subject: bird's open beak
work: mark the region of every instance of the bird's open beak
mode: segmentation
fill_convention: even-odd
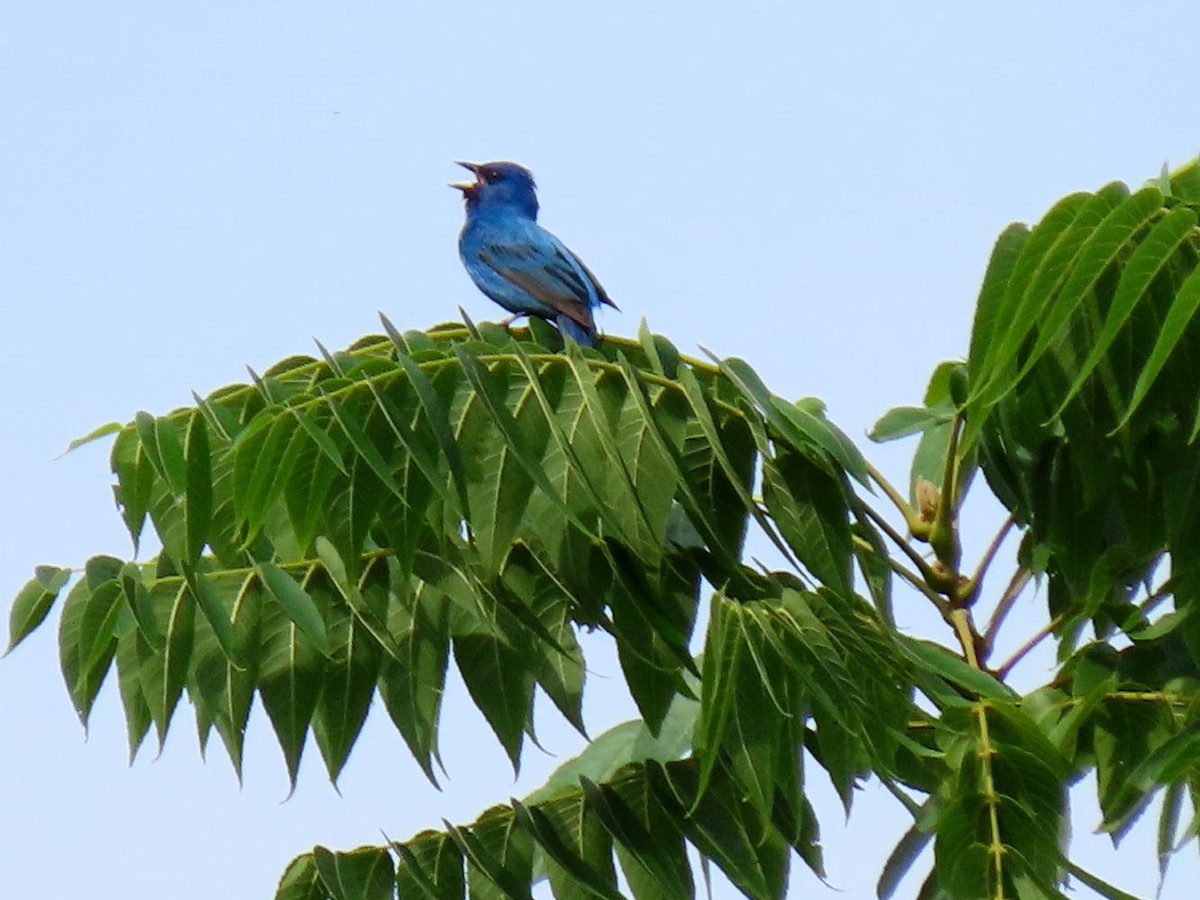
[[[477,189],[479,184],[477,180],[473,182],[455,182],[449,183],[449,186],[462,191],[464,195],[469,195]],[[456,164],[462,166],[478,176],[479,164],[462,161],[456,161]]]

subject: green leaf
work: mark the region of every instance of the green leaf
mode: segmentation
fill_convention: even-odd
[[[127,738],[129,747],[129,762],[132,763],[140,746],[149,730],[152,720],[149,707],[144,694],[141,675],[141,665],[138,648],[143,636],[130,617],[118,622],[115,658],[118,671],[118,685],[126,721]]]
[[[623,870],[636,898],[652,896],[688,900],[692,897],[693,885],[682,838],[672,821],[644,784],[626,782],[620,786],[598,785],[582,777],[580,782],[589,804],[618,843],[617,851]]]
[[[333,623],[330,630],[333,652],[325,668],[323,681],[313,718],[313,732],[331,781],[335,783],[364,724],[373,696],[380,665],[379,647],[366,630],[344,605],[333,611]]]
[[[1147,187],[1135,193],[1110,212],[1088,237],[1079,249],[1060,291],[1048,308],[1044,307],[1043,318],[1039,321],[1034,346],[1025,359],[1017,376],[1018,380],[1030,371],[1043,353],[1059,338],[1061,328],[1095,287],[1102,274],[1118,257],[1128,243],[1157,215],[1161,214],[1163,197],[1157,187]]]
[[[149,507],[154,480],[154,471],[144,447],[135,429],[127,427],[120,432],[114,442],[110,460],[111,470],[119,477],[114,493],[124,521],[129,532],[136,551]]]
[[[326,394],[325,399],[335,419],[357,454],[356,464],[359,460],[366,464],[382,486],[403,500],[403,491],[395,480],[394,469],[384,457],[381,451],[368,434],[360,417],[364,412],[358,404],[352,405],[346,397],[339,402],[330,394]]]
[[[663,545],[673,503],[678,502],[683,505],[694,525],[702,531],[707,547],[730,568],[736,568],[736,552],[722,541],[713,511],[707,509],[686,477],[687,467],[683,457],[683,419],[687,397],[681,398],[673,391],[660,390],[654,396],[650,388],[622,355],[621,366],[630,401],[623,407],[619,436],[626,459],[631,461],[630,471],[635,496],[650,534],[651,551],[648,547],[639,554],[649,563]],[[783,552],[787,551],[757,509],[756,516],[768,536]],[[743,502],[754,503],[743,488]]]
[[[271,596],[288,617],[304,634],[322,655],[329,656],[331,651],[326,625],[320,611],[310,595],[289,575],[271,562],[261,561],[254,566],[261,582]]]
[[[299,627],[275,604],[267,604],[264,610],[262,629],[262,648],[259,654],[258,689],[264,707],[270,719],[286,762],[291,783],[294,788],[302,752],[317,699],[323,670],[323,656]]]
[[[1179,248],[1192,233],[1197,221],[1196,213],[1189,208],[1181,207],[1167,212],[1151,229],[1130,255],[1123,268],[1120,281],[1106,315],[1103,326],[1085,361],[1079,367],[1073,382],[1060,403],[1054,417],[1059,417],[1108,352],[1121,330],[1128,322],[1136,306],[1146,295],[1152,283]]]
[[[801,454],[781,448],[774,457],[763,460],[763,495],[768,509],[794,553],[818,580],[836,590],[849,590],[852,582],[852,537],[846,497],[841,484],[822,467]]]
[[[912,865],[927,846],[933,835],[915,825],[908,829],[889,855],[876,886],[877,897],[881,900],[889,900],[894,894],[901,880],[905,877]]]
[[[694,664],[687,645],[694,616],[698,574],[691,574],[677,566],[668,567],[659,586],[649,585],[640,579],[638,560],[614,544],[607,548],[614,575],[608,594],[612,621],[612,631],[617,639],[618,656],[627,685],[640,713],[652,730],[657,731],[676,695],[686,691],[682,673],[694,671]]]
[[[664,337],[650,332],[644,316],[639,322],[638,333],[638,340],[653,371],[669,379],[675,379],[683,372],[691,373],[690,369],[680,365],[681,359],[677,349]]]
[[[579,755],[563,763],[553,772],[544,785],[528,795],[523,802],[530,805],[544,803],[559,795],[578,789],[581,777],[597,783],[608,782],[626,765],[649,760],[665,763],[680,759],[690,745],[700,705],[696,700],[677,694],[657,733],[652,733],[643,720],[633,720],[614,726],[590,741]]]
[[[1176,782],[1169,785],[1165,792],[1157,832],[1157,852],[1159,868],[1159,895],[1165,879],[1170,860],[1176,849],[1176,837],[1186,786],[1181,782]]]
[[[538,487],[565,512],[575,526],[587,530],[586,526],[576,518],[571,507],[555,488],[546,474],[543,460],[552,425],[547,414],[544,395],[539,398],[540,386],[532,369],[523,369],[528,381],[510,386],[508,401],[499,395],[496,372],[489,372],[460,346],[456,350],[456,356],[469,382],[503,438],[503,453],[512,455],[530,481]],[[503,478],[494,485],[493,507],[513,507],[507,514],[519,520],[525,504],[511,502],[497,493],[505,487]],[[520,480],[510,476],[510,493],[522,484]],[[526,486],[524,493],[528,494],[531,486]]]
[[[384,848],[366,847],[346,852],[332,852],[318,845],[313,851],[313,859],[319,875],[333,900],[390,900],[393,896],[393,863],[390,855]]]
[[[803,742],[803,690],[789,659],[790,651],[777,633],[781,628],[766,603],[738,603],[718,595],[714,597],[701,684],[701,715],[695,740],[695,754],[700,759],[699,790],[705,793],[710,778],[723,767],[762,820],[770,820],[778,797],[793,797],[801,793],[796,764]]]
[[[189,696],[196,709],[197,727],[204,735],[210,725],[215,725],[240,782],[246,729],[254,693],[259,651],[259,625],[262,615],[262,592],[253,574],[242,572],[205,576],[199,581],[214,607],[214,614],[227,623],[231,645],[228,649],[221,644],[206,613],[195,620],[195,637],[187,686]],[[198,600],[198,605],[203,611],[205,603]],[[246,660],[241,666],[234,660]]]
[[[331,896],[323,884],[312,853],[306,853],[292,860],[280,880],[275,893],[275,900],[328,900]]]
[[[361,589],[351,582],[344,562],[336,547],[322,535],[316,539],[317,555],[334,586],[357,620],[374,641],[378,643],[393,659],[401,659],[401,652],[396,642],[379,613],[368,604]],[[387,602],[385,598],[381,607],[386,609]]]
[[[398,349],[397,362],[403,367],[416,394],[427,421],[448,464],[452,483],[456,489],[462,514],[467,523],[472,520],[467,492],[467,482],[464,464],[447,413],[432,384],[416,362]]]
[[[1067,862],[1066,867],[1072,876],[1107,900],[1138,900],[1140,899],[1106,882],[1093,874],[1073,863]]]
[[[88,578],[77,581],[65,599],[59,623],[59,651],[61,668],[68,691],[81,722],[86,726],[93,703],[107,673],[116,649],[116,636],[112,635],[105,641],[94,631],[84,631],[83,621],[92,596]],[[89,665],[85,657],[87,653],[80,648],[93,646],[97,648]]]
[[[575,897],[620,900],[623,896],[617,889],[612,857],[611,840],[577,793],[554,803],[529,807],[513,799],[512,804],[518,821],[524,829],[532,835],[538,846],[552,861],[555,867],[549,867],[549,877],[556,900]]]
[[[1196,268],[1179,287],[1158,333],[1158,337],[1139,374],[1129,404],[1115,430],[1119,430],[1126,424],[1143,401],[1200,307],[1200,268]],[[1200,416],[1193,428],[1193,438],[1200,429]]]
[[[892,601],[892,570],[889,564],[889,550],[882,536],[867,519],[856,512],[856,520],[852,527],[853,535],[865,542],[869,547],[861,546],[856,540],[852,546],[864,580],[881,621],[891,629],[895,629],[895,624]]]
[[[301,408],[293,406],[288,408],[291,414],[301,427],[322,453],[342,475],[349,475],[343,459],[342,452],[327,431],[318,426]]]
[[[422,897],[426,900],[439,900],[463,897],[466,889],[462,852],[458,844],[451,836],[429,831],[408,842],[393,845],[400,858],[396,868],[396,883],[400,897],[405,899]]]
[[[509,757],[515,771],[519,771],[524,732],[532,714],[533,679],[521,655],[501,639],[484,634],[455,635],[453,646],[454,657],[471,697],[484,716]]]
[[[70,441],[63,455],[71,452],[83,446],[113,434],[119,433],[124,427],[123,423],[112,421],[99,426],[85,435]]]
[[[997,333],[994,340],[978,347],[985,357],[978,367],[972,359],[970,367],[971,396],[967,404],[973,409],[991,406],[1015,387],[1019,379],[1011,367],[1022,345],[1039,324],[1072,271],[1071,264],[1083,245],[1110,212],[1119,208],[1128,196],[1128,188],[1115,182],[1093,195],[1073,195],[1061,201],[1037,225],[1024,245],[1006,286],[1003,300],[996,307],[996,322],[1003,323],[1003,330]],[[977,420],[979,416],[969,416],[969,420]],[[978,348],[972,340],[972,351]]]
[[[5,654],[11,651],[44,621],[57,597],[71,576],[71,569],[45,565],[36,567],[34,576],[21,589],[14,600],[9,615],[9,642]]]
[[[548,424],[525,386],[507,384],[502,372],[494,370],[487,379],[458,347],[460,364],[474,389],[459,421],[458,444],[463,453],[468,480],[468,502],[475,515],[470,526],[484,566],[489,573],[497,573],[511,545],[536,482],[529,471],[538,467],[533,457],[540,457],[547,435]],[[513,400],[517,410],[515,419],[498,393],[510,389],[518,396]]]
[[[226,657],[231,661],[238,661],[233,642],[233,630],[228,613],[216,596],[213,581],[203,573],[196,572],[191,565],[183,564],[180,569],[191,593]]]
[[[1000,700],[1013,700],[1017,695],[1010,688],[987,673],[974,668],[939,644],[922,640],[909,639],[900,641],[898,645],[903,653],[923,668],[968,691],[982,697]]]
[[[1002,317],[1009,284],[1030,234],[1028,227],[1020,223],[1013,223],[1006,228],[997,239],[986,269],[977,303],[968,356],[970,369],[969,378],[973,385],[981,375],[983,363],[996,342],[996,327],[1006,327],[1007,321]],[[1052,214],[1063,220],[1069,221],[1077,207],[1086,198],[1085,194],[1074,194],[1058,204],[1045,218],[1050,219]],[[1039,241],[1045,239],[1039,234]]]
[[[523,605],[535,617],[544,640],[549,646],[544,654],[531,654],[531,660],[536,659],[534,669],[537,681],[566,719],[582,734],[586,734],[582,716],[582,701],[586,664],[574,631],[570,606],[552,572],[523,544],[518,544],[506,559],[498,594],[510,598],[509,605],[518,608]]]
[[[1148,791],[1158,786],[1171,784],[1195,769],[1200,755],[1200,726],[1194,726],[1173,736],[1152,750],[1149,755],[1142,759],[1127,779],[1132,787],[1142,791]]]
[[[896,407],[885,413],[868,432],[868,437],[875,442],[882,443],[924,432],[935,426],[949,423],[953,417],[953,409],[933,409],[917,407]]]
[[[187,494],[187,464],[184,448],[179,437],[176,424],[170,417],[155,417],[143,411],[138,413],[135,418],[136,429],[152,466],[160,478],[164,480],[175,497],[182,498]]]
[[[329,432],[338,429],[332,415],[326,408],[320,424],[307,414],[296,419],[302,426],[293,432],[280,468],[288,474],[281,484],[281,495],[294,536],[297,557],[310,555],[313,541],[319,532],[332,530],[335,526],[331,495],[337,496],[335,488],[343,488],[347,481],[354,478],[352,468],[341,461],[333,462],[313,435],[318,433],[330,446],[335,443]],[[294,418],[299,411],[292,407]]]
[[[380,693],[390,717],[429,780],[437,784],[431,763],[437,756],[436,738],[449,656],[448,618],[449,608],[443,597],[423,585],[411,598],[405,594],[389,604],[389,627],[398,637],[399,658],[394,661],[385,657],[379,680]]]
[[[847,474],[869,489],[871,485],[865,460],[852,442],[825,418],[821,403],[811,398],[791,404],[778,397],[774,397],[768,414],[775,425],[780,419],[772,414],[772,410],[782,414],[783,420],[795,428],[784,430],[785,437],[800,434],[830,455]]]
[[[186,434],[185,455],[187,474],[185,501],[186,508],[185,519],[187,563],[198,559],[206,543],[212,515],[213,493],[209,440],[204,416],[197,410],[191,414]]]
[[[160,627],[164,637],[163,650],[157,653],[147,641],[139,640],[138,647],[143,692],[156,727],[160,750],[164,743],[169,725],[186,681],[194,637],[194,616],[196,604],[184,583],[176,580],[174,588],[159,582],[166,590],[154,590],[152,594],[157,612],[165,615]]]
[[[532,844],[528,834],[520,829],[514,816],[510,810],[499,808],[486,813],[469,828],[464,829],[445,823],[450,834],[459,846],[468,862],[468,876],[472,897],[520,900],[531,900],[530,885],[532,869]]]
[[[110,658],[117,620],[124,606],[122,587],[115,581],[109,580],[96,585],[87,596],[79,625],[79,657],[82,668],[86,671],[95,667],[105,658]]]
[[[776,834],[773,839],[761,840],[760,835],[762,826],[751,805],[739,799],[737,786],[725,778],[713,779],[702,793],[697,775],[691,767],[664,768],[650,763],[647,767],[647,777],[655,796],[678,818],[683,820],[685,833],[701,853],[715,861],[735,885],[749,897],[766,898],[782,898],[786,895],[787,846]]]
[[[931,376],[924,397],[925,408],[931,412],[941,411],[943,419],[922,432],[910,469],[909,494],[911,502],[917,503],[917,487],[923,478],[940,488],[944,479],[946,458],[953,433],[956,404],[952,396],[954,380],[965,377],[965,367],[960,362],[946,361],[938,365]],[[959,457],[958,492],[960,498],[964,496],[974,470],[974,453],[960,441]]]

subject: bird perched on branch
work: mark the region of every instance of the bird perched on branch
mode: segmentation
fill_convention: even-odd
[[[531,314],[556,324],[562,334],[585,346],[593,346],[596,336],[593,310],[601,304],[616,307],[584,262],[552,234],[537,224],[538,204],[533,176],[529,170],[513,162],[457,163],[474,173],[476,181],[451,184],[463,193],[466,209],[466,222],[459,236],[459,253],[470,278],[483,293],[513,314],[504,324]]]

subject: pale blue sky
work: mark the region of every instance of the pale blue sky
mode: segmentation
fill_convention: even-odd
[[[312,351],[312,336],[333,349],[377,328],[377,309],[404,328],[501,313],[469,284],[454,251],[462,204],[445,182],[461,176],[453,159],[518,159],[538,175],[544,223],[581,254],[622,308],[601,318],[607,332],[631,335],[641,317],[681,346],[746,357],[779,394],[821,396],[844,429],[857,436],[888,406],[915,401],[935,363],[965,352],[976,291],[993,239],[1010,220],[1036,218],[1061,195],[1118,178],[1136,183],[1200,151],[1196,56],[1200,9],[1193,3],[926,4],[860,3],[542,3],[60,2],[45,0],[9,8],[0,35],[0,296],[4,317],[0,380],[7,385],[0,467],[6,476],[0,585],[4,605],[39,563],[79,564],[90,554],[131,552],[110,497],[106,446],[50,461],[74,437],[143,408],[161,413],[292,353]],[[199,761],[188,707],[181,708],[161,758],[149,747],[129,769],[116,689],[105,688],[86,743],[60,681],[53,630],[47,627],[0,665],[0,864],[6,897],[267,898],[288,859],[318,842],[340,849],[474,815],[537,784],[556,761],[531,750],[519,783],[459,686],[447,701],[442,749],[451,774],[443,794],[430,789],[383,716],[372,716],[335,793],[311,751],[294,797],[264,716],[252,716],[243,790],[216,745],[207,765]],[[852,898],[871,896],[882,858],[906,825],[888,801],[866,792],[846,832],[833,794],[813,775],[831,881]],[[1134,834],[1118,857],[1087,834],[1099,819],[1087,792],[1077,792],[1076,839],[1082,861],[1140,895],[1154,892],[1153,833]],[[614,666],[597,638],[590,708],[594,731],[630,715]],[[1180,856],[1163,897],[1190,897],[1199,874],[1193,847]],[[549,750],[569,756],[579,744],[547,709],[542,736]],[[887,471],[904,480],[907,447],[868,450]],[[904,627],[920,632],[931,624],[915,601],[899,610]],[[797,862],[796,893],[830,896]],[[983,508],[971,546],[984,544],[996,512]],[[1045,660],[1022,671],[1029,685],[1046,677]],[[1025,600],[1026,624],[1036,621],[1040,600]]]

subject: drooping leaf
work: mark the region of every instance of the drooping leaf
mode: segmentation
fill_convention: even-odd
[[[6,654],[14,648],[45,619],[57,597],[72,575],[69,569],[43,565],[36,568],[34,576],[21,589],[12,603],[9,615],[9,641]]]

